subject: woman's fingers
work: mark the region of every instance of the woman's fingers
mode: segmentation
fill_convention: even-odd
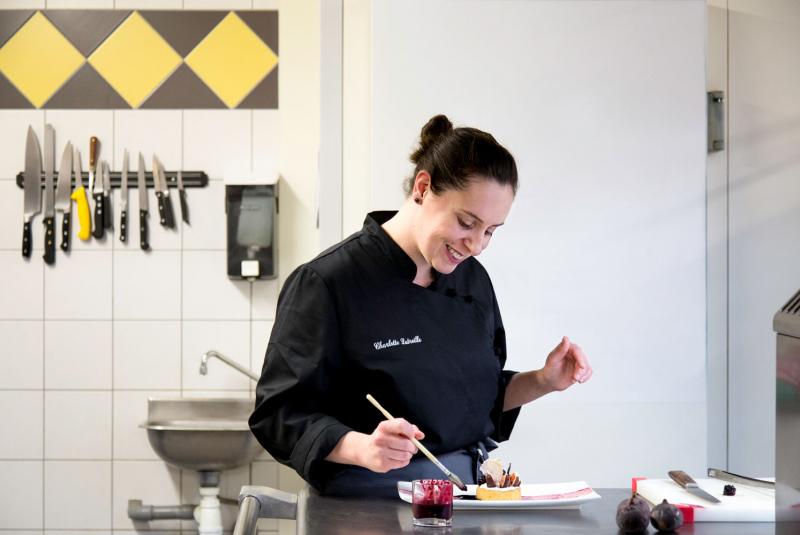
[[[592,376],[592,369],[584,352],[578,345],[573,343],[571,344],[570,353],[574,362],[574,374],[573,379],[575,382],[584,383]]]

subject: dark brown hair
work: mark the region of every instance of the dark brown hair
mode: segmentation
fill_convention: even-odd
[[[405,190],[407,194],[411,193],[416,175],[423,169],[431,175],[431,190],[437,194],[450,189],[463,190],[473,181],[481,177],[491,179],[502,185],[510,185],[515,195],[518,187],[518,179],[515,161],[510,152],[497,142],[492,135],[474,128],[464,127],[455,128],[445,115],[436,115],[429,120],[421,130],[419,147],[411,154],[410,159],[415,165],[414,174],[406,181]]]

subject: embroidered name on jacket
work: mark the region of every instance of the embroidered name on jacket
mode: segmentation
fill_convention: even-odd
[[[412,338],[404,338],[402,337],[398,339],[389,339],[385,341],[377,341],[373,343],[374,349],[379,350],[400,345],[406,345],[420,343],[422,342],[421,336],[417,335]]]

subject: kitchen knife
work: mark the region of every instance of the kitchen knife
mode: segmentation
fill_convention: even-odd
[[[182,220],[187,224],[189,224],[189,217],[188,204],[186,198],[186,194],[184,188],[182,177],[182,171],[178,169],[177,174],[177,184],[179,195],[181,214]]]
[[[169,194],[165,176],[161,167],[160,163],[154,155],[152,173],[153,175],[161,225],[167,228],[174,228],[174,216],[172,210],[172,206],[169,198]]]
[[[137,177],[137,183],[139,202],[140,243],[141,249],[146,251],[149,249],[148,236],[148,224],[147,220],[148,214],[148,202],[144,160],[140,152],[139,155]]]
[[[41,211],[41,154],[38,139],[33,129],[29,126],[26,142],[24,184],[24,207],[22,253],[23,257],[29,258],[32,247],[32,236],[30,223],[33,216]]]
[[[72,163],[73,149],[71,143],[68,142],[64,149],[60,163],[55,198],[55,210],[62,213],[62,238],[60,246],[62,250],[66,252],[69,248],[70,236],[71,203],[70,197],[72,186]]]
[[[685,472],[678,470],[668,472],[669,477],[688,492],[707,501],[714,503],[720,503],[720,500],[700,488],[694,480]]]
[[[93,236],[98,239],[104,237],[103,190],[103,183],[102,176],[98,177],[97,173],[98,161],[98,142],[97,138],[93,136],[90,140],[89,173],[89,187],[92,196],[95,202],[93,228]]]
[[[767,481],[734,474],[720,469],[709,468],[707,474],[709,477],[743,485],[775,490],[775,482]]]
[[[43,258],[46,264],[53,264],[55,261],[55,231],[54,216],[55,196],[54,187],[55,153],[54,138],[55,134],[52,125],[45,125],[44,146],[44,167],[45,179],[43,221],[45,229]]]
[[[89,240],[91,235],[91,222],[90,211],[87,198],[86,191],[83,185],[82,170],[80,158],[80,153],[76,146],[73,156],[73,168],[75,176],[75,187],[70,198],[76,202],[80,229],[79,227],[78,237],[83,241]]]
[[[127,239],[127,216],[128,194],[128,173],[129,161],[127,148],[125,149],[123,157],[123,164],[121,176],[120,199],[120,241],[124,243]]]
[[[104,228],[109,229],[113,228],[112,206],[111,199],[111,190],[110,167],[108,162],[103,162],[103,170],[102,174],[103,180],[103,204],[104,224]]]

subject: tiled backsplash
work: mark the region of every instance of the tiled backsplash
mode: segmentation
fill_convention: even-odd
[[[251,381],[218,361],[210,361],[208,376],[198,374],[201,353],[215,348],[258,374],[274,316],[278,287],[275,280],[250,283],[227,279],[225,257],[224,178],[275,177],[278,131],[278,110],[125,110],[0,110],[0,341],[0,410],[7,418],[0,442],[0,533],[26,533],[131,532],[135,527],[126,515],[127,501],[135,498],[156,506],[199,502],[197,475],[170,467],[157,458],[139,424],[145,420],[147,396],[253,396]],[[58,249],[55,266],[43,264],[41,215],[33,220],[35,250],[28,261],[20,253],[23,193],[13,179],[23,169],[25,129],[31,124],[41,138],[45,123],[55,126],[57,155],[68,140],[80,148],[85,170],[89,136],[97,135],[101,143],[100,157],[109,161],[113,170],[120,169],[123,150],[142,152],[147,162],[155,152],[168,169],[204,170],[210,178],[208,187],[187,189],[191,226],[179,221],[177,230],[167,231],[151,216],[151,253],[140,251],[137,240],[123,245],[115,232],[101,241],[80,242],[73,225],[72,251],[66,255]],[[242,484],[280,485],[278,464],[265,454],[250,466],[223,473],[221,495],[235,499]],[[189,533],[197,528],[192,521],[151,521],[149,528]],[[226,530],[232,529],[236,508],[223,505]],[[262,531],[278,530],[277,521],[260,521]],[[132,218],[129,236],[138,236],[138,218]],[[156,204],[151,190],[150,207]]]

